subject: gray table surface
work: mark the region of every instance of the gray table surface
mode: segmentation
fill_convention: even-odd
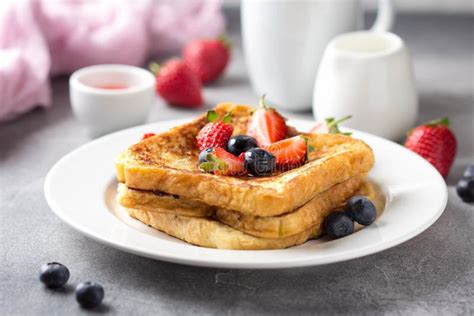
[[[53,80],[54,104],[49,110],[35,110],[14,121],[0,125],[0,144],[1,264],[0,315],[35,314],[85,314],[75,303],[72,286],[84,280],[93,280],[104,284],[106,293],[104,305],[94,312],[121,314],[284,314],[289,313],[318,314],[474,314],[474,206],[460,202],[453,186],[467,163],[474,161],[473,126],[473,17],[401,16],[394,30],[405,39],[413,55],[420,95],[421,111],[420,122],[448,114],[459,142],[458,156],[449,178],[449,199],[447,208],[439,220],[422,234],[399,246],[368,257],[330,265],[286,270],[237,270],[198,268],[157,261],[125,253],[98,243],[71,229],[50,211],[43,194],[43,184],[46,174],[56,161],[73,149],[89,141],[85,132],[72,115],[69,103],[67,77]],[[225,77],[215,85],[205,89],[205,96],[209,106],[223,100],[255,104],[256,98],[249,85],[240,49],[238,32],[233,32],[236,47],[231,65]],[[42,264],[54,260],[66,264],[71,270],[70,286],[55,292],[45,289],[38,280],[37,271]],[[155,121],[194,116],[196,112],[171,109],[158,100],[148,120]],[[230,19],[231,28],[236,30],[237,19],[234,13]],[[311,113],[297,113],[295,117],[311,118]]]

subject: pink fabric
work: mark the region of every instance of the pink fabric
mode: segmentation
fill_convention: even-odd
[[[150,55],[176,54],[191,39],[203,37],[215,37],[223,32],[225,23],[221,10],[220,0],[61,0],[24,0],[20,1],[2,0],[0,4],[0,121],[11,119],[36,106],[47,106],[51,103],[48,75],[67,74],[88,65],[106,63],[142,65]]]
[[[35,105],[48,106],[51,100],[48,78],[50,66],[50,58],[46,43],[40,31],[31,7],[28,3],[21,1],[13,6],[6,6],[0,3],[0,121],[13,118],[27,111]]]
[[[223,15],[221,13],[221,5],[220,0],[162,0],[159,5],[155,6],[150,21],[150,30],[153,40],[151,44],[153,54],[167,54],[174,53],[181,48],[192,39],[202,37],[215,37],[223,32],[225,23]]]

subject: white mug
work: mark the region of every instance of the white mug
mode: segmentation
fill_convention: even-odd
[[[253,88],[258,95],[266,94],[267,100],[278,108],[289,110],[306,110],[311,108],[311,104],[314,82],[320,60],[327,43],[334,37],[339,34],[360,29],[363,19],[363,11],[359,0],[242,0],[241,15],[244,51],[248,71]],[[390,0],[379,0],[379,7],[377,19],[372,29],[378,31],[386,31],[391,28],[393,21],[393,8]]]
[[[416,121],[418,113],[418,104],[416,87],[412,64],[406,47],[401,38],[391,33],[355,32],[338,36],[329,43],[320,65],[314,89],[313,104],[313,112],[317,120],[322,120],[329,117],[341,118],[348,115],[353,115],[350,120],[345,121],[342,125],[368,132],[388,139],[397,140],[401,139]]]

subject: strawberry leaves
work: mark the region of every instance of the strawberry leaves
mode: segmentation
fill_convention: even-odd
[[[448,127],[449,127],[449,119],[446,117],[443,118],[430,121],[425,124],[427,126],[435,127],[436,126],[442,125]]]
[[[208,122],[214,122],[218,120],[219,116],[216,111],[213,110],[209,110],[206,115],[206,118]],[[222,118],[222,122],[225,123],[230,123],[232,120],[232,116],[231,112],[229,112],[225,114],[226,115]]]
[[[228,165],[223,161],[212,154],[208,154],[206,157],[206,162],[201,163],[199,166],[200,169],[206,172],[212,172],[217,171],[226,172],[228,168]]]
[[[201,162],[198,167],[202,170],[206,172],[211,172],[218,175],[237,175],[242,174],[245,170],[243,164],[243,160],[233,155],[222,148],[217,147],[213,149],[210,153],[205,156],[204,162]]]
[[[302,134],[301,138],[303,138],[305,140],[307,148],[306,151],[305,161],[309,161],[310,159],[310,155],[311,153],[316,151],[316,148],[309,144],[309,138],[307,136],[303,136]]]
[[[353,117],[350,115],[347,116],[342,118],[338,120],[337,121],[334,117],[326,118],[325,121],[328,129],[328,133],[331,134],[341,134],[349,136],[353,133],[347,132],[342,133],[339,129],[339,128],[338,124],[343,122]]]

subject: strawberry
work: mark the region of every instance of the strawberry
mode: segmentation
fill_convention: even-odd
[[[224,37],[216,39],[196,40],[188,44],[183,51],[183,57],[186,63],[198,77],[203,84],[208,83],[218,78],[224,71],[229,61],[230,53],[230,46],[228,42]]]
[[[310,130],[310,133],[319,134],[338,134],[351,135],[351,132],[341,133],[339,129],[338,124],[347,120],[351,118],[353,116],[347,116],[343,118],[338,120],[332,117],[328,118],[327,118],[322,122],[317,122],[314,127]]]
[[[203,102],[201,87],[201,83],[192,70],[187,66],[185,62],[178,59],[172,59],[167,62],[161,67],[157,64],[150,64],[150,70],[156,74],[156,89],[158,94],[169,104],[188,108],[195,108],[200,106]]]
[[[142,140],[149,138],[156,135],[154,134],[156,133],[145,133],[142,138]]]
[[[245,170],[244,168],[243,161],[240,157],[237,157],[228,152],[224,149],[219,147],[215,147],[211,153],[207,155],[206,162],[200,163],[199,168],[207,172],[212,172],[218,175],[236,175],[243,174]]]
[[[266,95],[262,95],[259,102],[260,108],[255,111],[252,116],[248,129],[248,135],[255,138],[261,147],[266,147],[272,143],[277,142],[285,138],[287,133],[287,126],[284,118],[274,109],[267,106],[264,99]]]
[[[409,133],[404,146],[420,155],[432,164],[440,173],[443,177],[447,177],[451,166],[452,165],[456,154],[457,142],[455,137],[449,126],[449,122],[447,118],[432,121],[412,129]]]
[[[231,119],[231,115],[227,114],[222,121],[217,121],[218,116],[215,111],[208,111],[207,116],[209,123],[207,124],[201,129],[196,137],[196,142],[197,146],[201,151],[207,148],[214,147],[221,147],[226,148],[228,141],[232,135],[233,131],[233,126],[229,123]]]
[[[275,156],[277,165],[294,167],[299,166],[303,163],[306,157],[307,149],[307,143],[305,139],[301,136],[294,136],[294,137],[282,140],[278,142],[272,144],[265,148],[269,152]]]

